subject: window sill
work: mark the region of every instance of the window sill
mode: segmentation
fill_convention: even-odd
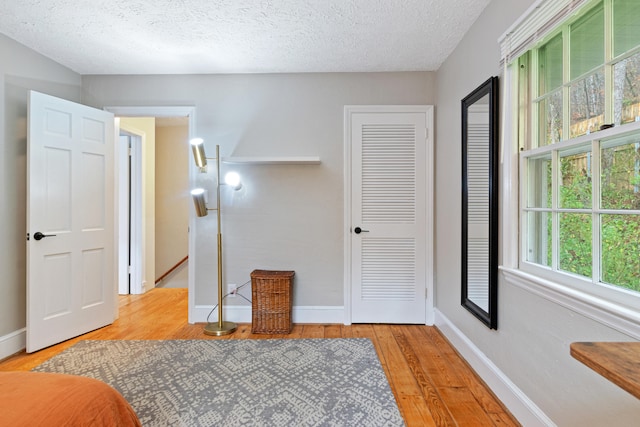
[[[509,283],[564,307],[636,339],[640,339],[640,314],[636,311],[571,288],[516,269],[501,266],[500,270],[505,279]]]

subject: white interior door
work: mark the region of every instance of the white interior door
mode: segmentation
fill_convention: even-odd
[[[118,225],[118,265],[117,269],[118,273],[118,294],[125,295],[130,293],[131,258],[130,244],[131,240],[130,233],[130,224],[131,218],[130,211],[131,199],[130,201],[131,191],[130,166],[131,136],[120,134],[118,138],[118,155],[119,175],[117,179],[118,183],[118,214],[119,218]]]
[[[119,200],[118,204],[119,226],[117,247],[118,259],[118,293],[122,295],[127,294],[144,294],[143,271],[143,253],[144,242],[142,238],[143,221],[142,216],[142,140],[144,132],[129,126],[115,126],[118,133],[119,152],[117,181],[119,186],[118,196]]]
[[[27,225],[27,351],[32,352],[112,323],[115,317],[114,244],[114,118],[110,113],[39,93],[30,91],[29,106]]]
[[[387,107],[382,111],[350,113],[351,180],[351,320],[355,323],[408,323],[425,324],[432,315],[427,310],[431,289],[432,251],[428,248],[432,243],[427,221],[431,216],[431,202],[427,203],[432,173],[432,161],[428,154],[428,128],[432,121],[425,106],[421,111],[410,111],[412,107]]]

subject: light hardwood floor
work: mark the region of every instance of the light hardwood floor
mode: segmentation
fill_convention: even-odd
[[[81,340],[174,339],[245,339],[367,337],[373,341],[399,407],[408,427],[417,426],[519,426],[517,422],[457,353],[437,328],[417,325],[343,325],[295,324],[291,335],[269,335],[251,334],[251,324],[241,324],[234,334],[223,337],[213,337],[202,334],[203,324],[187,324],[187,289],[155,289],[145,294],[119,297],[119,319],[111,325],[32,354],[19,353],[0,362],[0,371],[17,370],[29,370]]]

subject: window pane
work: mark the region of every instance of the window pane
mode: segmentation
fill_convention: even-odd
[[[526,259],[530,262],[545,266],[551,266],[551,257],[552,253],[551,246],[551,235],[552,225],[551,220],[552,216],[550,212],[527,212],[528,225],[527,254]]]
[[[528,159],[528,175],[527,207],[542,208],[551,208],[552,186],[552,170],[551,157]]]
[[[540,139],[539,146],[545,146],[561,141],[563,137],[562,100],[562,90],[557,90],[546,97],[539,102],[539,115]]]
[[[569,209],[590,209],[592,206],[592,175],[591,171],[592,165],[592,153],[590,151],[586,152],[565,156],[561,154],[560,163],[561,178],[559,196],[560,197],[559,204],[560,208]]]
[[[636,136],[635,138],[628,137],[602,143],[601,156],[601,207],[605,209],[628,210],[640,210],[640,137]],[[640,235],[636,239],[640,242]]]
[[[602,215],[602,228],[601,232],[602,248],[601,278],[603,282],[628,288],[640,292],[640,215]]]
[[[601,2],[600,5],[594,8],[573,24],[570,28],[570,69],[571,80],[575,79],[599,66],[604,65],[604,9]]]
[[[563,80],[563,64],[562,35],[561,33],[543,45],[538,51],[539,73],[540,82],[539,87],[539,95],[543,95],[562,86]]]
[[[640,15],[640,2],[637,0],[613,0],[614,39],[614,55],[617,56],[639,45],[640,45],[640,21],[638,18]]]
[[[570,89],[570,114],[571,118],[570,127],[570,138],[572,138],[599,130],[600,126],[604,123],[605,91],[604,71],[601,69],[596,72],[571,84]]]
[[[592,277],[592,216],[588,214],[561,213],[559,217],[560,232],[559,237],[559,268],[564,271],[588,277]]]
[[[614,122],[617,124],[622,124],[640,120],[640,53],[614,64]]]

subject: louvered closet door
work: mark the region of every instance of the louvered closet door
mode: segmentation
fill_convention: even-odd
[[[360,113],[352,115],[352,288],[351,297],[352,323],[425,323],[426,273],[425,263],[426,181],[426,113]],[[355,233],[356,227],[360,227],[364,231]]]

